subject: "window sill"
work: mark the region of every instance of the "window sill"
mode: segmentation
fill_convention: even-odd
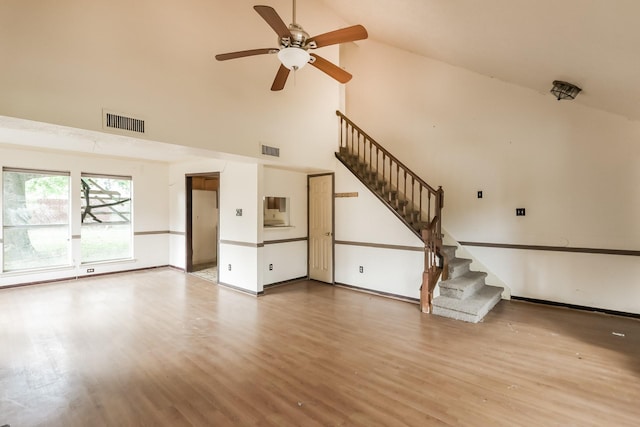
[[[137,258],[127,258],[115,260],[101,261],[82,263],[77,266],[71,265],[52,267],[37,268],[2,272],[0,273],[0,277],[14,277],[50,273],[65,271],[74,271],[78,269],[83,269],[88,267],[97,266],[121,264],[128,264],[137,262]]]
[[[19,270],[8,271],[0,273],[0,277],[13,277],[29,275],[48,273],[62,271],[72,271],[76,268],[72,265],[65,265],[67,266],[48,267],[38,268]]]

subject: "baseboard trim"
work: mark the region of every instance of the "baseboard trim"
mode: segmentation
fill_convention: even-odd
[[[351,290],[370,294],[382,297],[389,298],[415,304],[419,304],[420,300],[416,298],[413,298],[395,294],[382,291],[378,291],[351,285],[336,282],[334,284],[335,286]]]
[[[309,280],[307,275],[302,277],[296,278],[270,284],[264,285],[263,288],[264,291],[277,287],[290,284],[296,283],[302,281]]]
[[[526,302],[530,303],[560,307],[583,311],[604,313],[605,314],[640,319],[640,314],[619,311],[600,308],[585,306],[571,304],[525,297],[516,296],[512,295],[511,298],[513,300]]]
[[[49,284],[68,281],[95,277],[106,276],[125,273],[131,273],[149,270],[164,268],[175,268],[169,265],[162,265],[160,266],[148,267],[133,269],[122,270],[110,272],[90,274],[78,275],[70,276],[62,278],[47,280],[23,283],[19,284],[11,285],[0,286],[0,290],[7,289],[11,289],[45,284]]]
[[[253,296],[260,296],[264,294],[264,291],[258,292],[252,291],[219,281],[218,284],[219,285],[226,288],[242,293]]]

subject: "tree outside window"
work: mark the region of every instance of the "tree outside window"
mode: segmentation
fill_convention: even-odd
[[[69,218],[69,173],[3,168],[3,271],[13,271],[71,265],[71,252]]]
[[[132,254],[131,200],[131,177],[115,177],[82,173],[81,179],[81,259],[83,263],[87,263],[123,259],[131,258]]]

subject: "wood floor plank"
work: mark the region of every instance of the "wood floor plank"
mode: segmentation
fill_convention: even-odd
[[[421,314],[416,305],[307,281],[274,288],[258,299],[171,269],[158,269],[20,288],[0,290],[0,423],[15,426],[290,426],[334,426],[581,425],[636,426],[640,417],[640,324],[639,320],[503,300],[480,324],[470,324]]]

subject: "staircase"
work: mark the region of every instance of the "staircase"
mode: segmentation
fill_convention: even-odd
[[[456,247],[443,245],[442,240],[442,211],[444,200],[443,188],[434,189],[425,182],[341,113],[337,111],[341,124],[340,147],[335,156],[413,232],[425,243],[425,265],[421,290],[421,311],[474,323],[481,320],[501,298],[502,288],[485,285],[486,273],[470,271],[471,260],[455,257]],[[438,282],[440,286],[440,296],[433,298],[433,292]]]
[[[485,285],[486,272],[470,271],[471,259],[457,258],[455,254],[457,247],[444,245],[443,250],[449,260],[449,274],[448,279],[439,281],[440,295],[433,300],[433,314],[474,323],[479,322],[501,299],[503,288]]]

